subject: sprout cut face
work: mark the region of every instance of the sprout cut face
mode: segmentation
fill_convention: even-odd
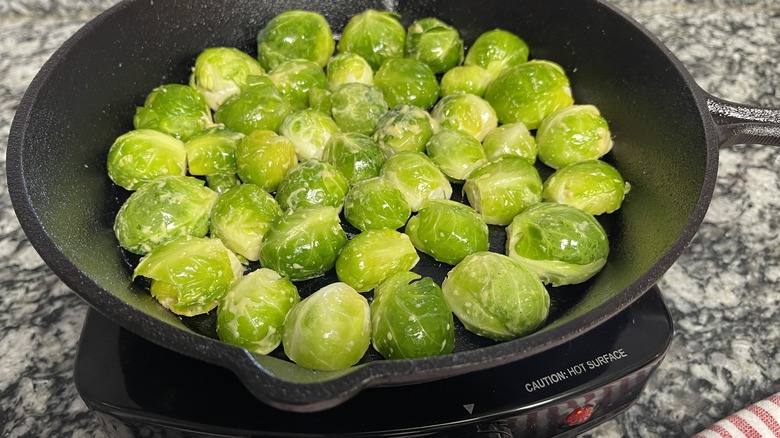
[[[606,213],[611,213],[620,208],[624,198],[630,187],[624,180],[616,168],[601,160],[589,160],[570,164],[556,171],[544,182],[543,199],[547,201],[574,206],[594,216]]]
[[[415,59],[407,58],[394,58],[385,60],[374,76],[374,85],[382,91],[385,100],[389,106],[393,107],[404,104],[416,106],[425,109],[432,107],[439,97],[439,84],[432,70],[424,63]]]
[[[387,159],[380,172],[380,177],[394,185],[402,194],[412,211],[417,211],[424,201],[435,199],[449,199],[452,195],[452,187],[446,177],[429,157],[424,154],[416,152],[400,152]]]
[[[189,82],[190,86],[202,93],[210,108],[215,110],[229,97],[240,92],[245,85],[249,76],[263,75],[265,71],[258,61],[246,53],[233,47],[210,47],[201,52],[196,59]]]
[[[601,158],[611,150],[613,144],[610,131],[607,122],[596,107],[591,105],[574,105],[559,110],[545,118],[539,127],[536,137],[539,159],[548,166],[557,169],[576,162]]]
[[[345,245],[337,260],[335,268],[339,280],[349,285],[359,292],[367,292],[371,290],[394,273],[411,270],[419,261],[419,257],[412,243],[407,235],[391,229],[375,229],[366,231],[357,235]]]
[[[404,54],[404,45],[407,32],[399,20],[400,16],[394,12],[373,10],[369,9],[359,14],[352,16],[343,30],[342,35],[338,43],[338,53],[351,52],[360,55],[371,65],[374,71],[378,70],[384,61],[389,58],[402,58]]]
[[[332,135],[326,146],[322,158],[341,172],[351,186],[367,179],[377,177],[385,160],[385,156],[378,144],[368,136],[357,133],[339,133]]]
[[[474,42],[469,49],[464,61],[464,65],[481,67],[488,71],[492,77],[496,77],[506,70],[517,65],[524,63],[528,60],[529,52],[528,45],[518,36],[508,31],[501,29],[494,29],[481,34]]]
[[[140,129],[127,132],[116,139],[109,150],[107,162],[107,171],[109,176],[114,183],[130,191],[136,190],[144,183],[159,176],[170,175],[186,176],[187,167],[187,156],[184,143],[173,137],[155,130],[147,129]]]
[[[189,139],[184,145],[187,155],[187,162],[189,173],[193,175],[236,174],[235,152],[242,139],[243,135],[221,126],[217,126],[202,131]]]
[[[488,133],[497,127],[498,121],[496,113],[489,103],[476,95],[468,94],[450,94],[442,98],[434,107],[431,113],[432,117],[438,122],[441,128],[449,128],[462,131],[471,135],[481,142]]]
[[[432,136],[426,145],[427,154],[446,176],[455,181],[464,181],[476,169],[486,163],[486,155],[480,142],[473,136],[464,132],[448,128],[444,128]]]
[[[321,159],[326,145],[333,134],[339,131],[338,125],[325,113],[311,109],[306,109],[294,112],[285,118],[279,128],[279,133],[292,141],[299,161],[303,161],[312,158]]]
[[[158,86],[147,96],[143,107],[137,107],[133,121],[135,129],[154,129],[184,141],[209,126],[213,125],[211,110],[202,94],[190,86],[175,83]]]
[[[259,60],[266,70],[271,70],[283,62],[292,59],[304,59],[314,62],[321,68],[325,66],[335,49],[335,42],[329,24],[323,16],[315,12],[298,10],[292,10],[283,12],[271,19],[265,27],[258,34],[257,39]]]
[[[426,143],[438,129],[438,124],[433,120],[428,112],[418,107],[404,104],[390,109],[378,122],[372,137],[377,142],[384,152],[385,156],[389,157],[398,152],[407,151],[424,152]]]
[[[365,180],[352,187],[346,195],[344,207],[344,214],[348,222],[361,231],[373,229],[399,229],[405,225],[411,214],[411,210],[400,190],[387,180],[378,177]]]
[[[288,138],[278,135],[274,131],[262,130],[257,130],[244,137],[236,150],[236,157],[237,173],[243,182],[255,184],[259,186],[270,193],[276,191],[284,176],[294,167],[298,164],[297,157],[294,145]]]
[[[277,188],[276,199],[283,210],[287,210],[322,205],[334,207],[340,212],[343,206],[344,199],[349,187],[346,178],[333,166],[326,162],[316,159],[310,159],[301,163],[288,172]]]
[[[434,17],[429,17],[415,21],[407,30],[405,49],[405,57],[415,59],[424,62],[435,74],[441,74],[461,64],[464,59],[464,43],[457,29]]]
[[[376,87],[358,83],[350,83],[342,86],[331,95],[331,113],[333,118],[343,132],[355,132],[367,135],[372,134],[378,121],[389,109],[380,90]]]
[[[217,123],[221,123],[230,129],[248,135],[257,130],[264,130],[277,131],[284,118],[292,112],[293,108],[282,95],[274,84],[266,76],[252,76],[247,85],[241,92],[230,97],[215,111],[214,118]]]

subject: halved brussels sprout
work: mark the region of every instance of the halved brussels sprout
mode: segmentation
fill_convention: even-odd
[[[193,175],[236,174],[235,152],[244,134],[236,132],[222,126],[217,126],[202,131],[189,139],[184,145],[187,153],[187,162],[189,173]]]
[[[488,251],[490,247],[488,226],[474,209],[466,205],[450,200],[432,200],[424,202],[417,215],[411,217],[406,225],[405,232],[410,238],[416,248],[439,261],[452,265],[456,265],[465,257],[476,252]]]
[[[464,132],[447,128],[443,128],[430,138],[426,145],[427,154],[446,176],[455,181],[464,181],[476,169],[485,164],[487,160],[481,143],[473,136]]]
[[[543,202],[530,207],[515,217],[507,229],[507,255],[521,263],[538,276],[544,283],[556,286],[581,283],[598,273],[606,263],[609,250],[609,245],[606,232],[594,217],[575,207],[562,204]]]
[[[515,216],[531,205],[541,202],[543,186],[541,177],[537,169],[526,160],[517,156],[506,155],[492,161],[471,173],[463,187],[463,191],[466,195],[470,205],[480,214],[487,224],[498,225],[508,225]]]
[[[257,35],[258,57],[260,62],[266,70],[271,70],[284,61],[292,59],[306,59],[314,62],[321,68],[325,66],[335,49],[335,42],[329,24],[323,16],[313,11],[291,10],[280,13],[272,18]]]
[[[415,21],[407,30],[405,46],[405,56],[424,62],[436,74],[443,73],[462,63],[464,59],[464,43],[459,34],[458,30],[437,18],[427,17]]]
[[[372,330],[372,345],[385,359],[399,359],[427,357],[451,353],[454,348],[454,319],[440,288],[430,277],[420,279],[420,275],[407,271],[394,274],[374,289],[374,300],[370,303]]]
[[[186,150],[182,141],[171,136],[155,130],[147,129],[139,129],[130,131],[118,137],[113,143],[109,151],[107,161],[107,171],[111,180],[118,185],[130,191],[135,190],[144,183],[159,176],[170,175],[185,176],[187,169],[187,159]]]
[[[532,164],[536,163],[537,153],[537,146],[534,137],[522,122],[517,122],[499,126],[488,133],[483,140],[482,144],[488,160],[493,160],[505,155],[515,155],[524,158]]]
[[[334,207],[340,212],[343,206],[344,199],[349,187],[347,180],[335,167],[324,161],[313,158],[302,162],[287,173],[279,185],[276,194],[276,199],[283,210],[295,209],[319,205],[325,205]]]
[[[435,199],[450,199],[452,192],[452,186],[446,177],[431,159],[423,153],[406,151],[397,153],[386,160],[380,172],[380,177],[388,181],[399,189],[412,211],[417,211],[424,201]]]
[[[243,267],[236,256],[219,240],[205,237],[182,236],[156,247],[140,260],[133,273],[133,279],[140,276],[151,279],[150,292],[164,307],[179,315],[190,316],[206,313],[215,308],[233,283],[242,276]]]
[[[539,159],[545,164],[555,169],[560,168],[575,162],[600,158],[611,150],[613,144],[608,124],[597,108],[592,105],[573,105],[556,111],[544,119],[538,129],[536,136]]]
[[[390,107],[406,104],[415,106],[425,109],[432,107],[439,98],[439,84],[433,71],[423,62],[415,59],[407,58],[394,58],[385,60],[374,76],[374,86],[381,90],[385,100]]]
[[[209,175],[206,175],[206,185],[213,190],[218,194],[222,194],[231,188],[241,184],[239,177],[235,174],[213,174]]]
[[[294,112],[287,116],[279,127],[279,133],[290,139],[295,147],[296,153],[299,161],[303,161],[311,158],[321,159],[326,145],[333,134],[339,131],[338,125],[327,114],[310,108]]]
[[[211,110],[204,97],[200,92],[186,85],[173,83],[158,86],[146,97],[144,107],[137,107],[133,121],[135,129],[153,129],[185,141],[190,137],[213,124]]]
[[[340,132],[333,135],[325,146],[323,160],[329,163],[341,172],[351,186],[370,178],[377,177],[386,158],[379,145],[368,136],[358,133],[346,133]]]
[[[278,89],[280,93],[294,109],[304,109],[309,107],[309,92],[313,89],[323,89],[328,87],[326,74],[318,64],[312,61],[303,59],[290,59],[280,63],[268,73],[268,77]]]
[[[428,112],[419,107],[403,104],[390,109],[378,122],[372,137],[379,145],[387,157],[401,151],[409,151],[424,152],[426,143],[437,130],[439,126],[432,118]]]
[[[411,214],[411,210],[400,190],[396,188],[393,184],[385,179],[377,177],[365,180],[353,186],[346,195],[344,206],[344,215],[348,222],[360,230],[365,231],[371,229],[398,229],[405,225]]]
[[[114,231],[121,247],[135,254],[144,255],[159,245],[178,237],[186,235],[201,237],[207,235],[209,224],[209,217],[217,197],[217,193],[204,186],[204,182],[193,177],[183,176],[161,176],[142,185],[122,204],[115,218]]]
[[[391,229],[372,229],[361,233],[352,238],[343,248],[337,260],[335,267],[337,276],[339,280],[349,285],[359,292],[367,292],[371,290],[394,273],[411,270],[419,261],[419,257],[412,243],[407,235]]]
[[[286,116],[292,112],[293,108],[267,76],[251,76],[246,86],[241,92],[230,97],[214,112],[215,122],[224,124],[227,128],[247,135],[256,130],[264,130],[277,131],[279,126]]]
[[[473,94],[480,97],[483,97],[489,84],[494,77],[489,72],[480,66],[472,65],[467,66],[457,66],[447,71],[442,77],[440,83],[440,92],[441,96],[460,93],[464,93]]]
[[[295,148],[292,142],[286,136],[281,136],[270,130],[256,130],[245,136],[240,143],[236,151],[236,157],[237,173],[243,182],[256,184],[270,193],[276,191],[284,176],[294,167],[298,164]]]
[[[464,64],[468,66],[475,65],[484,68],[495,78],[504,71],[510,68],[528,61],[529,51],[529,47],[520,37],[508,31],[501,29],[495,29],[483,33],[478,37],[470,47],[465,57]]]
[[[340,86],[347,83],[362,83],[366,85],[373,85],[374,71],[369,63],[361,56],[356,53],[348,52],[336,54],[328,63],[326,71],[328,82],[328,89],[332,92],[337,91]]]
[[[348,368],[358,362],[369,348],[371,331],[370,316],[370,308],[366,298],[344,283],[333,283],[318,290],[294,306],[288,314],[283,326],[282,339],[285,354],[294,362],[302,367],[325,371],[335,371]]]
[[[232,251],[251,261],[257,262],[263,237],[273,222],[282,214],[282,210],[270,194],[257,185],[246,183],[234,187],[219,196],[214,207],[210,220],[210,228],[211,236],[218,238]]]
[[[544,183],[543,200],[574,206],[594,216],[606,213],[611,213],[620,208],[626,193],[630,190],[630,185],[625,182],[618,170],[606,162],[599,160],[590,160],[570,164],[556,171]]]
[[[407,32],[399,20],[400,16],[396,12],[380,11],[370,9],[352,16],[343,30],[341,37],[338,43],[338,49],[339,53],[352,52],[364,57],[376,72],[387,58],[402,58],[404,54],[404,45]]]
[[[436,104],[431,112],[431,116],[438,122],[441,128],[451,128],[465,132],[473,136],[481,142],[488,133],[497,127],[498,121],[496,113],[489,103],[476,95],[462,93],[458,94],[452,94],[442,97]]]
[[[484,97],[486,101],[490,103],[502,124],[507,124],[517,122],[523,122],[529,130],[537,129],[545,117],[559,109],[573,104],[569,80],[564,71],[559,65],[546,60],[534,60],[513,67],[505,71],[497,77],[489,84]]]
[[[334,267],[339,253],[347,242],[346,234],[341,227],[339,214],[336,208],[328,206],[316,206],[286,211],[271,227],[266,233],[263,240],[259,259],[262,266],[272,269],[293,281],[302,281],[320,276]]]
[[[359,83],[349,83],[343,85],[331,95],[331,111],[332,117],[341,129],[346,132],[356,132],[366,135],[372,134],[378,121],[389,109],[380,90],[376,87]]]
[[[231,287],[223,298],[217,309],[216,327],[218,336],[222,341],[239,346],[257,354],[268,354],[281,345],[282,329],[286,314],[301,300],[296,286],[288,279],[269,269],[260,268],[244,276]]]
[[[211,47],[202,51],[197,57],[189,81],[190,86],[202,93],[210,108],[215,110],[229,97],[240,92],[245,85],[249,76],[262,75],[266,72],[255,58],[236,48],[230,47]]]

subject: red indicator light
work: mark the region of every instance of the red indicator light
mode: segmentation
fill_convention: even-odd
[[[565,419],[565,423],[569,426],[574,426],[579,425],[587,421],[591,416],[594,410],[594,406],[590,405],[584,405],[577,408],[567,415]]]

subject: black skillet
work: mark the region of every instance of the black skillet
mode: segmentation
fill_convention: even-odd
[[[741,143],[780,144],[780,112],[727,103],[702,91],[672,54],[642,27],[608,4],[597,0],[499,1],[442,0],[383,2],[360,1],[146,0],[129,0],[118,4],[85,26],[53,55],[33,81],[20,104],[11,129],[7,157],[8,186],[16,213],[31,243],[54,272],[90,305],[126,328],[172,350],[232,369],[259,400],[292,411],[315,411],[334,406],[368,386],[417,383],[489,368],[536,354],[571,339],[606,320],[645,293],[677,259],[697,231],[710,202],[716,177],[719,146]],[[335,31],[342,28],[350,16],[369,8],[397,10],[406,26],[415,18],[434,15],[456,26],[468,43],[485,30],[504,27],[528,41],[532,57],[553,60],[567,69],[577,102],[596,104],[610,123],[616,145],[606,159],[616,165],[633,187],[621,210],[607,219],[612,252],[604,271],[583,286],[551,291],[555,308],[547,326],[535,334],[508,343],[490,343],[459,330],[455,354],[418,360],[385,361],[369,355],[361,364],[343,372],[323,373],[304,369],[276,356],[256,356],[213,339],[208,319],[180,319],[159,306],[144,289],[130,280],[131,268],[112,234],[113,217],[126,194],[112,185],[105,173],[106,152],[115,137],[130,129],[134,108],[155,85],[186,81],[195,56],[205,47],[228,44],[256,54],[255,35],[269,18],[289,8],[322,11]],[[448,268],[425,259],[419,270],[441,280]],[[302,292],[334,278],[329,277],[307,285]]]

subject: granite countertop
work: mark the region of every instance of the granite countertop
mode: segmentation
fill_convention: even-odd
[[[687,436],[752,403],[780,391],[780,185],[780,148],[767,146],[739,145],[722,150],[714,199],[696,238],[659,284],[677,327],[670,351],[637,403],[625,413],[585,435],[596,437],[620,437]],[[13,212],[5,178],[0,178],[0,373],[0,434],[4,437],[37,436],[97,436],[98,423],[77,394],[72,381],[73,360],[87,306],[49,270],[26,239]],[[776,0],[615,0],[616,4],[658,36],[687,67],[704,90],[724,99],[757,105],[780,107],[780,7]],[[12,119],[18,103],[33,76],[57,47],[91,18],[117,1],[113,0],[12,0],[0,3],[0,147],[5,148]]]

